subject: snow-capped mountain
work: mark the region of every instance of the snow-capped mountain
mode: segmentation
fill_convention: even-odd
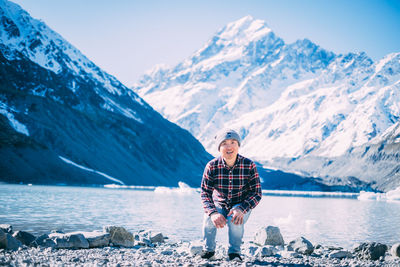
[[[217,130],[226,127],[237,129],[243,139],[241,150],[244,154],[262,163],[266,166],[292,171],[302,172],[306,175],[331,178],[348,177],[348,173],[327,173],[318,167],[304,166],[307,158],[336,158],[347,154],[356,148],[367,144],[399,121],[400,115],[400,53],[393,53],[376,62],[363,53],[351,53],[343,55],[337,55],[322,48],[306,39],[287,44],[272,31],[263,21],[247,16],[224,27],[215,34],[204,47],[175,67],[157,66],[133,86],[133,90],[167,118],[188,130],[199,139],[210,153],[217,154],[213,139]],[[362,180],[371,181],[368,174],[357,173],[356,177]],[[295,167],[290,163],[302,159],[303,164]],[[393,163],[392,170],[399,163]],[[380,175],[374,182],[384,177]]]
[[[0,180],[11,182],[83,184],[103,184],[112,183],[142,185],[161,185],[176,186],[180,180],[194,186],[198,186],[204,166],[211,157],[190,133],[163,118],[135,93],[95,65],[76,48],[47,26],[44,22],[34,19],[17,5],[5,0],[0,1]]]

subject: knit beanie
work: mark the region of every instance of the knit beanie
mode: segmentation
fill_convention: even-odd
[[[215,136],[216,143],[218,146],[218,151],[219,151],[221,143],[226,140],[229,139],[233,139],[237,141],[239,146],[240,146],[240,137],[237,132],[231,129],[225,129],[221,131]]]

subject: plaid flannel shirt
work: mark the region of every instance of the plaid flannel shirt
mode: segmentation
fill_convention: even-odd
[[[221,156],[210,161],[205,168],[201,184],[201,199],[206,213],[210,215],[216,211],[217,213],[216,204],[224,208],[229,211],[235,204],[241,211],[245,213],[256,206],[259,202],[261,200],[262,194],[260,181],[256,166],[251,160],[240,155],[238,155],[234,166],[230,168],[225,162]]]

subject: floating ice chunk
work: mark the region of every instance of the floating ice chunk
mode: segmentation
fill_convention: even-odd
[[[387,200],[396,200],[400,201],[400,186],[395,189],[387,192],[386,195]]]
[[[192,188],[183,182],[178,182],[178,188],[165,187],[161,186],[155,188],[154,192],[160,194],[177,194],[188,195],[195,194],[199,191],[197,189],[193,188]]]
[[[361,191],[360,194],[357,199],[362,201],[371,200],[381,200],[383,195],[382,193],[378,193],[370,192]]]
[[[400,187],[397,187],[396,189],[389,191],[386,193],[377,193],[361,191],[359,196],[358,199],[363,201],[368,200],[388,201],[400,201]]]
[[[292,214],[289,214],[288,217],[283,217],[275,219],[274,220],[275,225],[291,224],[293,222],[293,218]]]

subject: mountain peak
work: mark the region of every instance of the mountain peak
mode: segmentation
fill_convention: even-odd
[[[246,16],[236,21],[232,22],[228,24],[219,31],[217,35],[220,39],[225,40],[230,40],[241,41],[240,44],[244,40],[251,41],[259,38],[273,31],[269,27],[265,21],[261,20],[257,20],[250,16]]]

